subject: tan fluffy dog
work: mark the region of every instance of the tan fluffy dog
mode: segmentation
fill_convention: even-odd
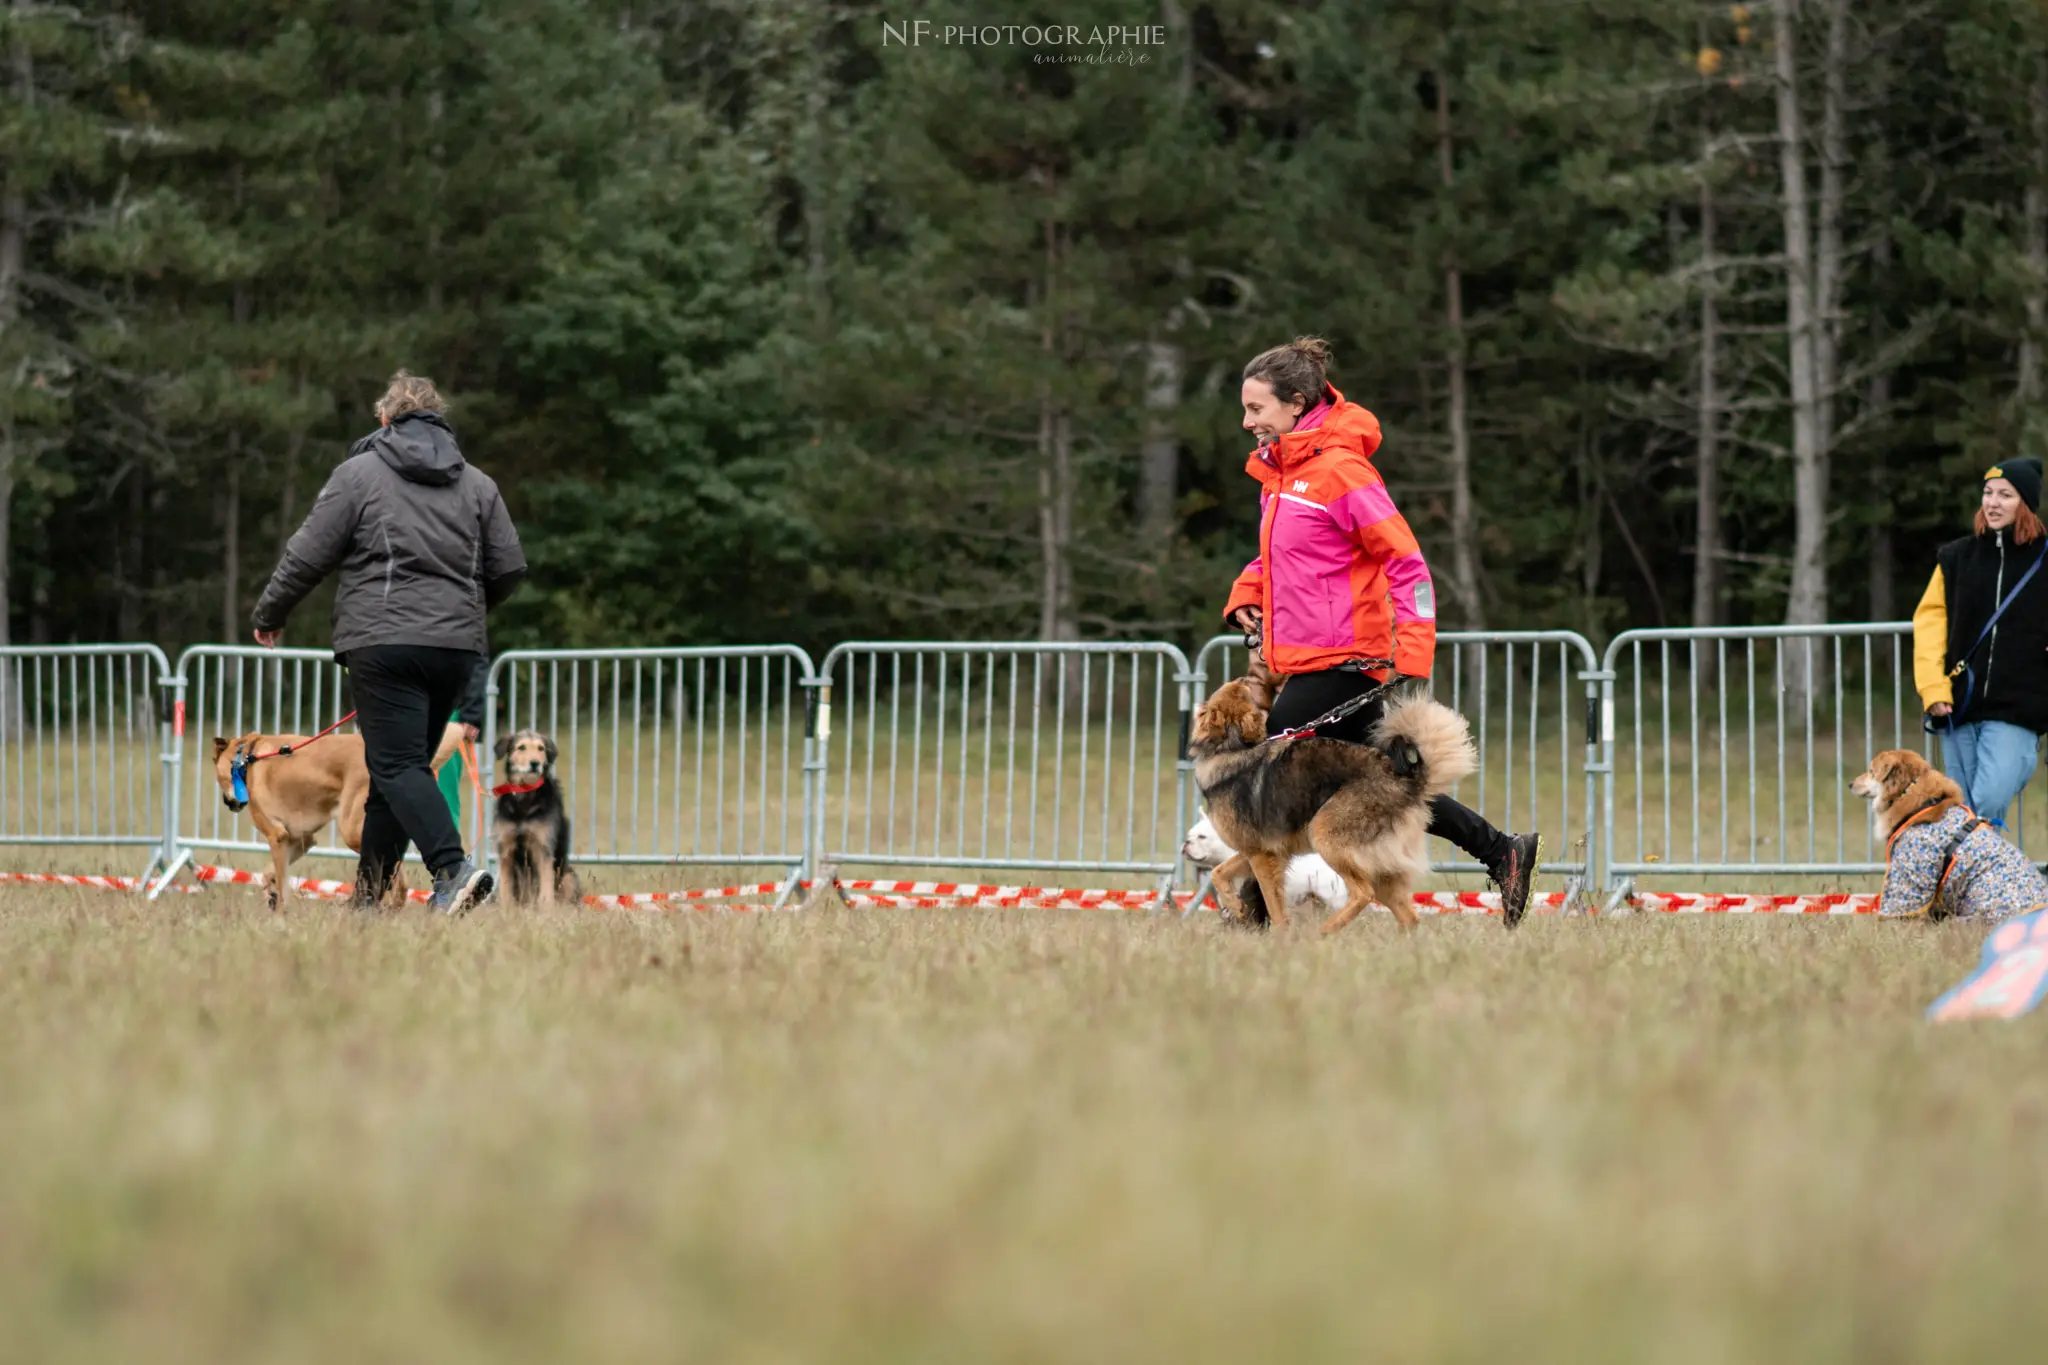
[[[1921,755],[1909,750],[1896,749],[1877,752],[1866,771],[1853,779],[1849,787],[1853,794],[1872,801],[1872,828],[1878,842],[1885,843],[1902,823],[1919,812],[1928,811],[1928,821],[1939,819],[1949,808],[1963,803],[1964,795],[1959,785],[1935,768]]]
[[[241,812],[245,805],[234,796],[232,767],[239,756],[268,755],[246,765],[247,812],[270,847],[273,867],[265,883],[266,904],[274,911],[280,906],[289,864],[303,856],[331,822],[338,825],[343,845],[359,853],[369,784],[363,739],[359,735],[329,734],[312,743],[303,735],[250,733],[233,740],[214,737],[216,780],[229,811]],[[403,908],[406,898],[403,870],[396,869],[382,902],[387,909]],[[276,754],[283,747],[294,748],[289,755]]]
[[[1370,746],[1310,736],[1264,741],[1271,691],[1257,679],[1226,682],[1197,712],[1189,746],[1210,819],[1221,837],[1242,852],[1257,878],[1274,921],[1285,924],[1284,875],[1290,858],[1314,851],[1344,880],[1350,899],[1321,926],[1326,935],[1344,927],[1374,900],[1386,905],[1404,927],[1414,927],[1413,884],[1428,870],[1424,842],[1429,821],[1428,802],[1477,769],[1477,757],[1463,716],[1425,697],[1388,705]],[[1390,754],[1379,746],[1406,747],[1414,760],[1399,770]]]

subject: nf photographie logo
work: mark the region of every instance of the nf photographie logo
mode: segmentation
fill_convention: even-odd
[[[1167,41],[1166,25],[1102,26],[1007,24],[937,24],[922,18],[882,22],[882,47],[1021,48],[1030,50],[1034,61],[1140,65],[1150,60],[1150,53],[1140,49],[1163,46]]]

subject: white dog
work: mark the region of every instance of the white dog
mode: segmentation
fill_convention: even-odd
[[[1293,858],[1286,869],[1283,891],[1290,911],[1315,901],[1335,912],[1348,904],[1349,894],[1342,879],[1318,854],[1308,853]],[[1181,852],[1188,861],[1205,872],[1212,871],[1237,852],[1219,837],[1205,812],[1189,830]]]

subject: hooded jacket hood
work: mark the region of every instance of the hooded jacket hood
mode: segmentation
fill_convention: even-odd
[[[359,442],[356,451],[374,450],[386,465],[408,481],[431,486],[451,486],[460,479],[465,463],[453,433],[439,413],[433,412],[407,413]]]

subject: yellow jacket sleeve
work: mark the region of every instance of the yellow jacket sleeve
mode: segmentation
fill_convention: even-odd
[[[1946,666],[1948,635],[1944,578],[1941,568],[1937,565],[1927,589],[1913,614],[1913,656],[1915,684],[1925,710],[1937,703],[1953,703],[1953,696]]]

